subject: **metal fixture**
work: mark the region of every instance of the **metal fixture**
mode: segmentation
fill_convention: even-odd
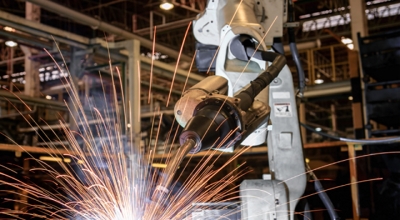
[[[163,0],[161,4],[160,3],[160,8],[164,10],[170,10],[174,8],[174,5],[170,2],[166,0]]]
[[[341,38],[341,42],[347,46],[350,50],[353,50],[354,48],[353,40],[349,38],[343,37]]]
[[[6,40],[5,45],[9,47],[14,47],[18,45],[17,42],[10,40],[8,41],[7,42]]]
[[[315,79],[314,83],[316,84],[320,84],[324,83],[324,80],[322,79],[320,74],[317,74],[317,79]]]

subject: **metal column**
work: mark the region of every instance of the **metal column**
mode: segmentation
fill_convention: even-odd
[[[349,163],[350,173],[351,193],[352,203],[353,215],[353,219],[355,220],[359,220],[360,218],[359,195],[358,197],[359,192],[357,182],[358,181],[357,174],[357,165],[355,157],[356,157],[355,147],[353,143],[348,143],[348,147]]]
[[[80,77],[82,76],[84,70],[81,64],[82,60],[86,54],[86,50],[80,50],[74,47],[72,47],[71,52],[71,58],[69,68],[69,81],[71,88],[70,87],[71,91],[72,92],[76,93],[76,96],[79,96],[78,92],[79,92],[78,82]],[[79,121],[79,112],[78,107],[77,107],[75,102],[78,101],[74,95],[70,95],[69,106],[71,119],[70,117],[69,122],[69,128],[72,130],[78,130],[78,126],[77,124]]]
[[[124,46],[128,51],[129,56],[128,57],[128,86],[126,87],[128,90],[126,94],[129,94],[129,105],[128,103],[129,111],[128,109],[129,115],[129,123],[131,127],[130,138],[133,142],[136,148],[140,150],[141,136],[141,126],[140,111],[141,107],[140,103],[141,99],[140,90],[140,41],[136,40],[130,40],[124,42]]]
[[[337,121],[336,108],[334,104],[331,104],[331,117],[332,129],[335,133],[338,130],[337,125]]]
[[[349,1],[350,7],[351,25],[352,41],[353,39],[354,49],[358,51],[357,33],[361,33],[361,36],[365,36],[368,35],[367,22],[365,10],[366,10],[366,4],[364,0],[351,0]]]
[[[31,60],[31,56],[38,52],[34,49],[32,49],[26,46],[21,46],[21,50],[24,52],[25,56],[25,64],[24,62],[25,69],[25,73],[26,73],[25,77],[24,94],[34,97],[39,95],[39,86],[40,88],[39,81],[39,64]],[[26,19],[28,20],[40,23],[40,19],[41,13],[40,7],[29,2],[26,2],[26,11],[25,9]]]
[[[358,51],[359,45],[357,35],[359,32],[362,37],[368,35],[367,22],[365,11],[366,7],[364,0],[350,0],[350,10],[351,22],[352,38],[354,46],[354,50],[348,50],[349,62],[349,69],[352,88],[353,106],[352,105],[353,113],[353,117],[355,132],[355,138],[364,138],[365,136],[364,126],[363,119],[365,120],[365,107],[362,92],[363,84],[361,80],[361,76],[360,71],[362,69],[359,60]]]
[[[364,0],[350,0],[350,10],[351,22],[352,38],[354,46],[354,50],[348,50],[349,70],[351,82],[353,102],[352,104],[353,116],[353,124],[355,136],[357,138],[364,138],[364,126],[363,119],[364,111],[365,107],[363,107],[362,83],[360,75],[360,64],[358,54],[358,43],[357,32],[364,36],[368,34],[367,26],[366,13],[365,15],[366,4]],[[359,201],[358,194],[358,189],[357,185],[352,184],[352,193],[353,219],[356,220],[360,219]],[[351,182],[353,183],[357,182],[357,176],[355,160],[353,159],[350,162]],[[354,158],[356,155],[354,148],[354,145],[348,145],[349,157]]]
[[[24,94],[33,97],[38,97],[40,93],[39,65],[39,63],[35,62],[31,59],[32,55],[36,54],[37,50],[22,45],[20,47],[24,54],[25,84],[24,87]],[[26,5],[25,15],[26,19],[35,22],[40,23],[40,19],[41,13],[40,7],[31,3],[27,2]],[[38,141],[38,137],[36,133],[32,135],[31,144],[36,145]],[[26,138],[30,138],[27,135]]]

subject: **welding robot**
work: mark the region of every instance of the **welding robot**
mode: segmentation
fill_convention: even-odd
[[[168,177],[158,187],[153,197],[160,197],[160,193],[165,192],[172,180],[173,168],[180,164],[187,154],[212,149],[224,151],[233,151],[234,147],[241,145],[255,146],[267,143],[270,174],[270,180],[246,180],[241,183],[240,188],[241,205],[238,217],[229,216],[223,219],[278,220],[295,219],[294,211],[305,190],[307,179],[304,157],[296,105],[296,97],[304,87],[304,77],[300,77],[300,91],[295,91],[291,72],[286,64],[280,39],[283,35],[283,26],[293,27],[292,2],[287,0],[209,0],[206,8],[193,23],[193,32],[196,39],[196,64],[199,71],[214,71],[215,75],[207,77],[186,91],[174,107],[174,113],[177,121],[184,128],[179,138],[181,146],[171,159],[165,171]],[[214,219],[198,213],[196,219]],[[292,53],[297,54],[295,44],[291,45]],[[260,199],[260,192],[269,192]],[[295,62],[300,66],[299,58],[295,57]],[[289,40],[294,43],[292,35]],[[305,73],[298,71],[300,76]]]

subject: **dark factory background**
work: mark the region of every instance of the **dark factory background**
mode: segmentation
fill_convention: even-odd
[[[69,127],[79,126],[72,122],[71,113],[64,103],[69,102],[70,96],[65,88],[64,77],[71,77],[71,81],[77,86],[84,108],[106,107],[105,98],[109,104],[116,100],[112,93],[116,84],[119,104],[123,93],[134,89],[135,97],[129,97],[133,102],[130,114],[141,118],[140,123],[128,125],[139,147],[146,153],[150,153],[150,146],[155,146],[154,162],[163,164],[167,151],[178,146],[175,130],[180,129],[174,118],[173,107],[182,94],[183,88],[189,88],[207,76],[193,67],[190,74],[186,79],[195,50],[195,39],[190,28],[186,37],[189,23],[206,8],[207,0],[174,0],[174,8],[170,10],[161,9],[159,0],[68,0],[19,1],[0,0],[0,107],[0,171],[39,185],[45,185],[49,178],[46,173],[28,171],[38,163],[27,158],[34,157],[51,164],[55,170],[63,171],[55,159],[48,156],[46,148],[50,140],[57,147],[69,145],[59,120],[66,122]],[[338,138],[365,139],[375,139],[400,136],[400,0],[298,0],[293,2],[296,23],[295,34],[301,62],[306,76],[306,89],[303,97],[298,98],[298,110],[300,122],[308,127],[300,126],[306,161],[312,169],[339,161],[345,161],[314,171],[326,189],[347,185],[327,192],[342,219],[400,219],[400,155],[394,153],[400,144],[348,144]],[[214,178],[226,175],[241,164],[253,170],[231,185],[238,185],[244,179],[259,179],[268,172],[268,151],[266,145],[254,147],[236,159]],[[0,184],[0,211],[23,209],[23,205],[6,199],[16,197],[8,191],[16,190]],[[180,177],[182,182],[201,161],[203,154],[193,156]],[[285,54],[297,88],[298,82],[297,71],[289,50],[285,47]],[[140,88],[126,88],[125,82],[132,73],[138,75]],[[325,209],[317,196],[312,196],[307,199],[313,210]],[[328,219],[328,214],[324,210],[313,212],[314,219]],[[224,153],[214,165],[221,166],[230,158],[231,153]],[[140,63],[140,71],[129,68],[129,62]],[[121,72],[121,81],[111,78],[118,68]],[[379,177],[383,180],[354,184],[348,184]],[[314,192],[311,181],[306,190],[306,195]],[[156,42],[156,53],[152,55],[153,37]],[[345,160],[350,157],[366,155],[355,160]],[[284,33],[283,43],[288,44],[289,38]],[[96,118],[89,118],[90,123],[96,124]],[[21,195],[29,203],[35,203],[28,199]],[[138,43],[128,43],[133,39]],[[64,159],[64,163],[72,162]]]

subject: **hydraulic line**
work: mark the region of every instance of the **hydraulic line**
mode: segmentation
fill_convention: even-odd
[[[327,210],[329,214],[331,220],[340,220],[340,218],[335,210],[335,209],[329,197],[326,192],[321,183],[314,173],[312,172],[310,167],[309,167],[307,163],[307,168],[309,171],[312,178],[314,182],[314,187],[320,198]]]
[[[297,48],[295,40],[295,32],[294,27],[288,27],[289,44],[290,50],[292,54],[293,60],[295,63],[298,75],[299,81],[299,93],[300,97],[304,95],[303,94],[305,87],[305,76],[304,71],[302,67],[299,54]],[[294,22],[294,9],[293,2],[289,0],[288,11],[288,22]]]
[[[356,143],[365,144],[389,144],[397,142],[400,142],[400,137],[387,138],[378,140],[365,140],[353,139],[335,136],[328,134],[323,132],[317,131],[312,127],[303,123],[300,123],[300,125],[313,132],[321,135],[322,136],[336,140],[346,142]]]

